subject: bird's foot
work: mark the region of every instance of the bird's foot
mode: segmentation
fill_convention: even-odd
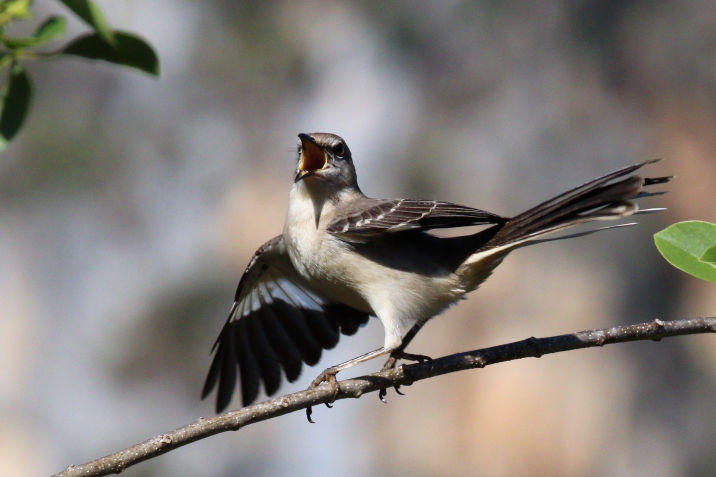
[[[403,359],[420,362],[432,361],[431,357],[424,355],[407,353],[401,350],[399,351],[393,351],[381,370],[386,371],[394,369],[396,367],[398,360]],[[385,398],[387,394],[386,388],[380,388],[378,396],[382,402],[387,403]],[[392,386],[398,395],[405,395],[400,390],[400,385]]]
[[[332,404],[337,396],[340,388],[339,387],[336,376],[338,370],[331,368],[327,368],[312,382],[308,389],[311,389],[317,387],[324,382],[328,382],[331,387],[332,393],[332,397],[330,401],[325,403],[328,408],[332,408]],[[306,417],[311,424],[315,422],[311,419],[312,411],[312,406],[308,406],[306,409]]]
[[[336,375],[338,371],[333,368],[327,368],[312,382],[309,388],[317,387],[324,382],[328,382],[331,386],[336,395],[340,387],[338,387]]]
[[[381,371],[387,371],[395,368],[398,360],[402,359],[406,360],[415,361],[420,363],[430,361],[432,361],[432,358],[426,355],[407,353],[403,351],[394,351],[390,356],[384,365]]]

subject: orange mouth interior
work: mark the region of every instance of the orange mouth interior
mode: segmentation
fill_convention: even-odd
[[[308,141],[303,141],[302,146],[302,152],[300,168],[303,171],[312,172],[323,168],[326,164],[326,159],[324,151],[319,147],[313,143]]]

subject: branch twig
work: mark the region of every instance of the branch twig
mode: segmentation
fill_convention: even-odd
[[[81,465],[73,465],[54,476],[58,477],[81,476],[98,476],[118,473],[130,466],[198,440],[222,432],[239,429],[250,424],[279,416],[319,404],[331,402],[335,399],[357,398],[366,393],[398,385],[409,385],[417,381],[444,374],[467,369],[478,368],[501,362],[577,349],[600,346],[608,344],[641,340],[659,340],[666,337],[691,334],[716,332],[716,316],[696,319],[668,321],[655,320],[647,323],[593,330],[544,338],[530,338],[520,341],[443,357],[429,362],[399,366],[393,370],[359,377],[339,382],[340,390],[337,396],[333,396],[330,386],[325,383],[319,387],[282,396],[254,405],[208,418],[200,418],[191,424],[157,436],[117,452]]]

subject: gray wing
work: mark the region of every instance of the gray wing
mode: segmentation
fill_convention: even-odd
[[[385,200],[367,199],[334,220],[326,227],[329,233],[349,238],[353,237],[358,238],[405,231],[468,226],[472,225],[505,223],[508,219],[482,210],[447,202],[428,200],[398,199]]]
[[[218,383],[216,409],[218,413],[229,404],[238,377],[240,381],[243,405],[248,405],[256,399],[261,381],[268,395],[273,394],[281,384],[281,369],[290,383],[299,377],[304,362],[310,365],[317,363],[324,349],[330,349],[338,343],[340,333],[350,335],[368,321],[369,315],[342,304],[328,302],[308,287],[295,270],[287,254],[282,236],[277,236],[260,247],[252,258],[240,280],[229,316],[212,349],[214,356],[202,392],[202,399],[206,397]]]

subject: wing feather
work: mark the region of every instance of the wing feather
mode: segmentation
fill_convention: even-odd
[[[294,306],[282,300],[276,300],[271,308],[277,315],[295,343],[300,351],[304,362],[309,365],[313,365],[317,363],[321,357],[322,351],[320,345],[310,331],[300,310]]]
[[[341,304],[329,302],[305,283],[292,266],[281,235],[262,245],[251,260],[240,280],[229,316],[212,349],[214,356],[202,390],[203,399],[218,385],[216,408],[218,413],[229,404],[239,378],[243,404],[248,405],[256,399],[262,382],[267,395],[271,395],[280,388],[282,369],[288,381],[293,382],[299,377],[303,363],[312,365],[318,362],[324,349],[330,349],[336,345],[341,334],[352,334],[368,320],[368,314]]]
[[[291,339],[283,325],[276,317],[274,313],[269,306],[266,306],[267,301],[263,297],[259,312],[260,317],[256,321],[260,323],[266,336],[272,347],[276,352],[289,382],[295,381],[300,376],[302,359],[300,354],[293,340]],[[261,293],[260,298],[264,296]]]
[[[255,318],[246,320],[248,336],[254,350],[254,354],[257,360],[265,390],[268,395],[273,394],[278,389],[281,382],[281,365],[276,353],[264,334],[260,320],[260,315],[257,314]]]
[[[227,332],[222,343],[221,343],[217,352],[217,357],[221,355],[220,365],[219,388],[218,390],[217,403],[228,403],[235,385],[237,371],[234,362],[233,356],[236,351],[234,344],[235,337],[233,332]]]
[[[236,334],[235,356],[227,359],[230,363],[224,366],[229,366],[233,365],[235,374],[236,362],[239,366],[241,382],[242,398],[244,406],[253,402],[258,394],[261,374],[256,358],[253,353],[252,344],[248,339],[247,326],[247,319],[237,320],[235,328]],[[225,394],[223,399],[224,407],[229,404],[234,388],[235,382],[232,382],[223,389]],[[223,373],[220,379],[219,398],[222,394],[221,386],[223,378]],[[217,409],[220,403],[217,400]]]
[[[482,210],[447,202],[427,200],[399,199],[388,200],[366,199],[357,203],[343,215],[333,220],[327,227],[328,232],[345,238],[355,238],[375,236],[386,233],[393,233],[411,230],[426,230],[430,229],[468,226],[472,225],[506,223],[506,218]]]

